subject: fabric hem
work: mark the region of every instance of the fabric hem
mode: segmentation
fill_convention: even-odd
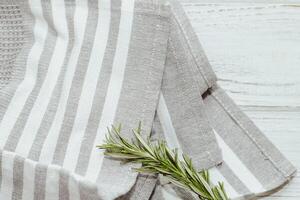
[[[223,161],[222,158],[221,149],[219,148],[214,135],[212,132],[209,132],[214,139],[215,142],[211,142],[212,145],[209,145],[216,148],[218,148],[211,151],[206,151],[197,156],[196,159],[194,158],[194,163],[197,163],[196,167],[197,166],[199,166],[203,165],[202,169],[208,169],[215,166],[219,165]],[[170,41],[169,43],[171,51],[173,52],[176,62],[176,64],[180,66],[180,68],[182,68],[179,64],[179,60],[176,55],[175,48],[173,44],[171,39],[169,39]],[[192,112],[194,117],[200,122],[202,117],[194,108]],[[197,88],[194,90],[202,92],[198,84],[195,84]],[[193,104],[190,98],[188,101],[188,102],[190,105],[194,105]],[[186,81],[186,77],[183,77],[184,81]],[[199,93],[199,98],[200,100],[201,96]],[[206,163],[204,164],[199,164],[200,163]],[[178,90],[177,91],[179,94]]]
[[[135,194],[133,198],[129,198],[132,200],[136,199],[139,200],[145,199],[146,200],[150,197],[155,188],[158,178],[153,176],[154,175],[144,175],[143,181],[138,184],[142,185],[139,189]],[[142,5],[146,7],[147,7],[148,11],[151,10],[159,8],[156,12],[169,18],[170,13],[169,6],[167,5],[161,4],[155,3],[157,4],[146,4],[146,6],[144,4]],[[159,24],[157,24],[154,29],[154,37],[153,39],[151,53],[152,51],[152,60],[156,60],[155,55],[158,36],[158,32]],[[147,195],[142,198],[142,191],[148,191],[151,190],[151,192]],[[144,13],[146,8],[143,9],[139,8],[135,8],[135,13],[136,11],[140,12],[140,11]],[[142,113],[145,113],[146,108],[147,104],[144,104],[143,107]],[[131,190],[134,189],[135,185],[131,186]],[[162,11],[161,8],[163,5],[164,9]],[[159,93],[158,91],[157,98],[159,98]],[[141,174],[139,174],[137,178],[138,181],[138,179]],[[137,3],[144,3],[142,2],[135,2]],[[153,120],[154,118],[154,114],[156,113],[153,113]]]
[[[50,168],[57,172],[57,174],[62,175],[60,174],[65,174],[67,178],[71,178],[77,181],[79,185],[82,184],[88,185],[91,189],[94,188],[98,188],[96,184],[84,179],[85,178],[81,176],[74,173],[71,173],[65,169],[60,166],[52,164],[42,164],[37,161],[36,161],[26,158],[23,157],[14,152],[9,151],[1,149],[0,150],[1,160],[2,160],[4,156],[10,157],[10,158],[14,160],[17,158],[18,158],[24,162],[24,166],[25,166],[27,162],[29,167],[30,166],[33,168],[38,165],[42,168],[49,170]],[[3,166],[2,165],[0,170],[2,171]],[[26,177],[29,178],[35,178],[33,177]],[[13,168],[12,168],[8,170],[13,170]],[[4,177],[0,177],[1,180]],[[20,181],[24,181],[22,180],[17,180]],[[3,176],[3,174],[0,174],[1,175]]]
[[[247,129],[243,126],[243,122],[236,118],[235,115],[231,109],[226,106],[223,100],[218,97],[214,92],[220,94],[220,91],[218,91],[219,89],[224,90],[217,85],[213,88],[211,94],[222,107],[228,114],[236,123],[241,129],[256,146],[269,161],[276,170],[281,173],[284,178],[290,177],[290,173],[294,171],[295,171],[296,168],[286,160],[285,159],[284,165],[285,163],[285,169],[282,168],[282,165],[278,165],[276,161],[274,161],[272,157],[261,145]]]
[[[181,9],[180,11],[182,12],[182,16],[181,17],[178,13],[179,11],[175,11],[172,7],[173,12],[176,22],[179,26],[181,31],[183,34],[191,54],[197,66],[198,71],[199,71],[201,76],[204,80],[208,88],[212,87],[213,83],[216,83],[217,79],[216,75],[213,71],[211,66],[207,66],[204,68],[200,65],[204,65],[203,64],[202,60],[199,60],[198,56],[202,55],[206,56],[205,55],[202,48],[200,47],[195,47],[190,43],[192,42],[191,37],[193,36],[188,35],[188,34],[183,26],[180,19],[184,20],[188,18],[185,13],[185,12],[181,7],[180,3],[176,0],[172,0],[173,4],[172,3],[173,7],[178,7],[177,10]],[[200,46],[200,43],[196,34],[191,30],[193,32],[189,33],[190,34],[194,33],[194,36]],[[209,65],[209,63],[206,57],[202,58],[207,60],[206,61],[205,63]],[[199,51],[198,53],[194,52],[198,50]],[[192,28],[191,24],[188,25]],[[205,92],[206,91],[201,91],[201,93]]]
[[[296,175],[297,174],[297,170],[295,168],[294,170],[289,172],[289,176],[283,177],[282,179],[278,180],[272,182],[266,186],[266,191],[263,191],[265,192],[255,194],[256,197],[265,197],[273,194],[277,192],[290,182]]]

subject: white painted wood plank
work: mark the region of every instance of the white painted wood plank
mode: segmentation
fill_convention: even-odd
[[[270,3],[274,4],[278,3],[283,4],[288,4],[299,5],[300,3],[300,1],[298,0],[200,0],[179,0],[183,3],[187,3],[191,4],[192,3],[204,4],[205,3],[210,4],[214,4],[227,3],[225,4],[232,3],[248,3],[263,4]]]
[[[300,1],[286,1],[268,0],[263,3],[255,3],[249,1],[227,0],[202,1],[194,0],[181,0],[205,50],[210,61],[220,80],[220,84],[235,101],[249,116],[257,125],[274,143],[283,153],[300,171]],[[298,175],[291,183],[275,194],[263,199],[270,200],[300,200],[300,176]],[[210,3],[212,2],[223,2],[221,3]],[[240,2],[238,3],[227,3],[229,2]]]

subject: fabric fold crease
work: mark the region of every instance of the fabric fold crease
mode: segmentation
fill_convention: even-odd
[[[142,134],[149,135],[153,141],[161,139],[166,141],[171,148],[178,148],[179,152],[189,155],[198,170],[208,169],[213,183],[224,182],[227,193],[231,199],[248,199],[259,196],[271,194],[284,185],[295,175],[296,169],[238,107],[217,83],[217,78],[181,5],[178,0],[33,0],[20,1],[2,0],[0,4],[0,184],[0,200],[145,200],[198,199],[195,195],[171,184],[160,176],[139,174],[131,169],[140,165],[126,163],[104,156],[103,152],[95,146],[104,142],[107,126],[123,124],[122,134],[129,139],[133,137],[131,131],[141,120],[143,127]]]

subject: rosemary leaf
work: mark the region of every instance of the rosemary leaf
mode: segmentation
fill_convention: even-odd
[[[141,135],[142,128],[140,123],[137,129],[133,130],[134,139],[130,141],[121,136],[121,125],[108,129],[108,133],[104,144],[97,146],[100,149],[105,150],[105,155],[118,159],[122,159],[128,162],[141,163],[142,167],[135,169],[138,172],[143,173],[160,174],[166,177],[172,183],[182,188],[191,190],[193,192],[198,196],[200,200],[229,200],[224,188],[224,184],[219,182],[218,185],[214,185],[210,182],[209,173],[206,169],[198,173],[192,163],[192,160],[186,155],[182,155],[182,161],[178,153],[178,149],[170,150],[164,141],[151,142],[149,136],[146,141]]]

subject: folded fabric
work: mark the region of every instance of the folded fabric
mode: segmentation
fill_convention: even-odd
[[[102,143],[106,133],[106,128],[112,124],[122,123],[124,136],[131,138],[131,129],[141,120],[144,134],[152,132],[153,139],[157,137],[164,137],[170,146],[180,148],[182,152],[190,155],[198,169],[210,168],[213,179],[223,181],[231,198],[246,197],[268,193],[282,185],[294,175],[295,169],[224,93],[217,85],[215,76],[192,28],[178,1],[144,0],[33,0],[20,1],[2,0],[0,7],[0,121],[0,199],[30,200],[57,199],[83,200],[114,199],[168,199],[182,198],[177,191],[182,191],[172,187],[167,183],[157,186],[157,177],[153,176],[139,175],[131,170],[132,165],[104,157],[103,152],[97,149],[96,145]]]
[[[96,198],[113,199],[128,192],[135,182],[137,174],[132,172],[131,165],[120,165],[119,161],[104,158],[103,152],[97,150],[96,145],[103,142],[107,126],[118,123],[123,123],[123,133],[130,137],[132,129],[141,119],[145,133],[150,133],[160,91],[170,30],[169,16],[170,12],[169,7],[162,2],[147,1],[91,0],[64,0],[31,0],[19,2],[3,1],[1,22],[4,44],[13,46],[15,58],[9,58],[3,53],[3,60],[12,62],[8,75],[2,75],[9,80],[2,85],[0,101],[1,107],[0,141],[2,173],[1,194],[4,199],[80,199]],[[194,158],[201,158],[202,167],[209,167],[221,161],[219,150],[212,132],[208,134],[195,123],[194,132],[201,132],[207,139],[197,137],[199,141],[207,141],[205,152],[212,148],[212,153],[219,155],[214,162],[203,162],[202,148],[194,148]],[[155,179],[141,177],[138,183],[144,184],[147,179],[152,180],[152,187],[149,192],[153,190]],[[191,126],[188,121],[195,121],[192,115],[185,125],[179,122],[178,127]]]
[[[197,112],[203,113],[200,118],[194,118],[203,125],[210,124],[204,128],[207,132],[213,131],[221,148],[223,161],[221,164],[209,169],[211,177],[213,183],[216,184],[220,181],[224,183],[227,192],[230,199],[251,199],[258,197],[269,195],[279,189],[289,181],[296,174],[296,169],[278,150],[266,137],[226,94],[217,84],[211,67],[196,37],[191,25],[182,8],[177,1],[170,1],[171,9],[173,14],[179,24],[184,25],[181,31],[185,36],[185,41],[180,46],[188,45],[190,49],[186,56],[194,57],[193,61],[198,61],[198,65],[199,69],[198,73],[193,70],[193,63],[185,62],[184,58],[178,57],[181,52],[178,44],[174,54],[178,58],[176,59],[167,56],[165,74],[168,73],[168,61],[172,60],[174,65],[179,65],[181,69],[179,77],[190,77],[184,81],[190,84],[190,89],[197,84],[197,80],[205,90],[197,89],[202,93],[201,97],[196,99],[205,105],[198,108]],[[166,104],[161,99],[166,95],[161,95],[157,111],[158,120],[155,120],[154,127],[156,137],[165,139],[170,147],[177,148],[183,152],[187,152],[181,138],[182,133],[177,132],[176,124],[172,124],[174,121],[172,113],[174,102]],[[168,200],[175,199],[197,199],[195,196],[169,183],[162,182],[156,189],[151,199],[155,200],[164,199]],[[173,79],[164,74],[162,88]],[[191,102],[178,101],[183,105],[191,105],[195,107]],[[191,140],[190,145],[196,144]],[[177,98],[174,94],[170,98]],[[197,60],[196,55],[202,58]],[[191,95],[189,92],[186,96]],[[191,112],[187,109],[184,111]],[[208,155],[205,159],[209,159]]]
[[[223,161],[221,164],[209,169],[212,182],[216,184],[220,181],[225,184],[225,188],[230,199],[252,199],[256,197],[260,197],[269,195],[276,191],[286,184],[295,174],[296,170],[258,129],[224,92],[217,84],[203,94],[204,102],[204,112],[207,113],[207,120],[215,134],[219,145],[222,151]],[[175,199],[197,199],[187,192],[168,183],[164,183],[157,187],[152,198],[153,200],[164,199],[168,200]],[[176,145],[177,136],[174,132],[166,134],[163,130],[157,134],[165,133],[159,137],[166,138],[166,141],[177,148],[181,149],[181,147]],[[158,130],[161,124],[157,122]]]

